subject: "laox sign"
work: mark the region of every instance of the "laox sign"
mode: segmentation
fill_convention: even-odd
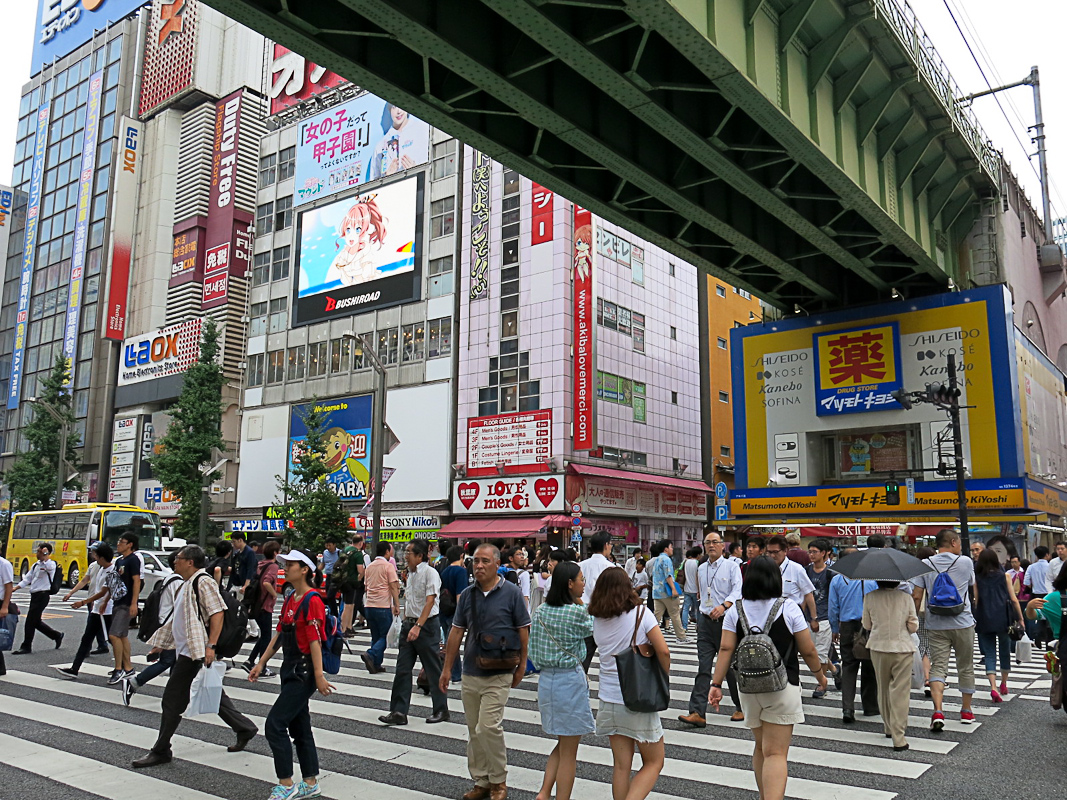
[[[126,367],[131,367],[161,361],[169,357],[178,357],[178,341],[181,331],[158,336],[150,340],[145,339],[135,344],[128,344],[125,348],[124,363]]]

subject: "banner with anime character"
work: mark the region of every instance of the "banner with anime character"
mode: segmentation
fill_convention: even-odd
[[[337,316],[349,316],[377,308],[418,299],[421,282],[421,241],[423,177],[419,175],[336,200],[301,213],[298,222],[297,282],[293,304],[296,309],[295,322],[299,324]]]
[[[314,406],[318,410],[324,411],[329,415],[326,433],[327,446],[326,463],[329,471],[327,479],[332,489],[344,500],[359,501],[367,498],[370,479],[370,458],[373,400],[372,394],[321,401]],[[303,420],[312,404],[291,406],[288,466],[289,479],[293,480],[293,464],[301,458],[301,445],[308,434]]]

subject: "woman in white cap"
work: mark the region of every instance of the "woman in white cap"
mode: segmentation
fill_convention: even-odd
[[[315,562],[305,553],[295,549],[277,558],[283,562],[286,579],[294,589],[283,604],[277,632],[256,666],[250,671],[249,680],[255,682],[274,653],[281,647],[284,653],[281,669],[281,692],[266,719],[264,734],[272,750],[278,782],[268,800],[292,800],[322,795],[318,785],[319,761],[312,731],[309,702],[314,691],[328,697],[334,688],[327,680],[323,671],[322,644],[326,638],[326,608],[322,598],[312,585],[316,569]],[[293,748],[295,744],[303,780],[297,785],[293,780]]]

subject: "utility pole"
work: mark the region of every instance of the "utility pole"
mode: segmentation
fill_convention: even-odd
[[[962,436],[961,429],[959,395],[955,357],[951,351],[948,355],[947,371],[949,394],[949,401],[946,406],[950,416],[953,442],[961,543],[964,553],[969,553],[969,532]]]
[[[59,451],[57,471],[57,487],[54,507],[57,509],[62,508],[62,497],[65,485],[67,481],[66,462],[65,458],[69,433],[69,425],[67,420],[51,405],[45,401],[35,397],[30,397],[27,401],[48,413],[60,426],[59,435]]]

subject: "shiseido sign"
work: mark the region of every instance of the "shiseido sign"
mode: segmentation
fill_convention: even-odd
[[[510,476],[506,478],[458,481],[453,483],[453,514],[514,514],[518,513],[535,514],[562,511],[564,506],[563,476],[554,476],[521,478]]]

